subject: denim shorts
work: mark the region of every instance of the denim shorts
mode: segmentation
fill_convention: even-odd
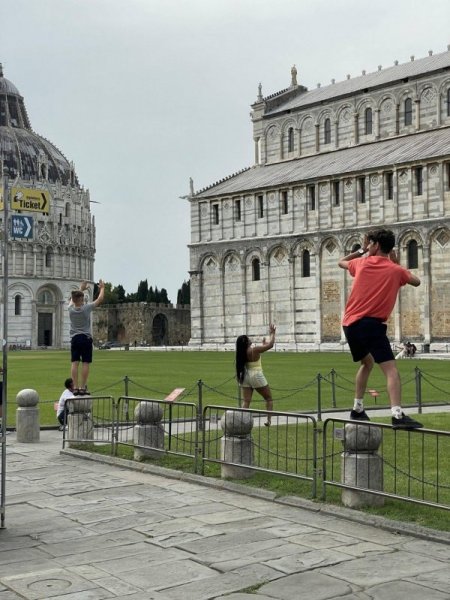
[[[361,360],[370,353],[377,364],[389,361],[394,359],[394,355],[388,338],[386,334],[387,330],[387,325],[380,319],[369,317],[363,317],[363,318],[343,328],[354,362]]]

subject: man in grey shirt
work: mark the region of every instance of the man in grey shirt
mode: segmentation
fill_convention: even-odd
[[[99,282],[99,294],[96,300],[92,302],[84,303],[84,292],[87,287],[87,282],[83,282],[79,290],[72,291],[71,298],[68,308],[70,320],[71,354],[71,374],[73,381],[74,391],[74,395],[82,395],[87,393],[87,382],[89,374],[90,364],[92,363],[93,343],[91,329],[91,312],[104,301],[104,283],[101,279]],[[81,377],[81,388],[78,387],[78,372],[80,360],[82,362]]]

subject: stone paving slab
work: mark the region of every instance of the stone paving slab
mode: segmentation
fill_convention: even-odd
[[[414,527],[389,525],[390,530],[385,529],[381,518],[334,507],[334,515],[325,506],[294,498],[276,499],[273,493],[252,490],[236,484],[177,474],[178,479],[169,478],[167,470],[151,472],[147,464],[125,469],[126,461],[84,460],[80,452],[60,453],[61,435],[56,432],[41,432],[42,441],[37,444],[17,444],[14,434],[8,435],[6,529],[0,530],[0,600],[171,600],[294,600],[300,597],[313,600],[450,600],[450,542],[447,534],[419,532],[421,537],[413,537]]]
[[[382,583],[411,577],[428,572],[437,572],[441,570],[448,571],[448,561],[439,561],[435,559],[417,555],[399,550],[393,555],[392,553],[386,554],[376,555],[364,558],[358,558],[346,563],[322,569],[322,572],[350,582],[363,587],[370,587]]]

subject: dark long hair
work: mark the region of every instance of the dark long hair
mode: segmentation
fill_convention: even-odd
[[[242,335],[237,338],[236,343],[236,376],[239,383],[243,382],[245,374],[245,365],[247,362],[247,352],[250,341],[247,335]]]

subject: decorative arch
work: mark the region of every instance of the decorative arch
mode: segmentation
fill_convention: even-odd
[[[302,155],[314,153],[316,148],[315,143],[315,122],[313,116],[310,114],[306,114],[303,118],[300,123],[300,141],[301,153]]]
[[[279,160],[280,152],[280,127],[276,124],[271,124],[265,131],[264,136],[266,152],[266,162],[274,162]]]
[[[289,259],[289,248],[284,244],[277,244],[268,250],[268,261],[269,265],[275,264],[275,260],[279,264],[284,261]]]
[[[354,107],[347,103],[343,103],[337,110],[337,142],[339,147],[344,147],[350,145],[353,139],[353,135],[354,119],[353,115],[354,111]]]
[[[291,157],[295,150],[295,133],[297,125],[296,121],[292,117],[283,122],[281,129],[282,140],[283,148],[283,156]]]
[[[376,106],[379,111],[379,130],[380,138],[385,138],[391,135],[394,135],[396,131],[396,110],[397,100],[393,94],[384,94],[379,100]]]

